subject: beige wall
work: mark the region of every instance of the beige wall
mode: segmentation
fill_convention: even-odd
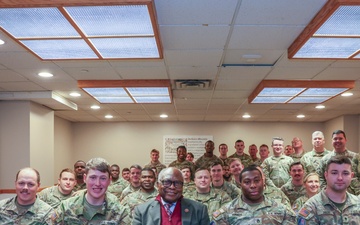
[[[228,144],[230,154],[234,153],[234,142],[238,139],[245,140],[246,152],[249,145],[254,143],[259,145],[264,143],[270,145],[272,137],[279,136],[284,138],[286,144],[290,144],[293,137],[297,136],[302,138],[306,150],[312,150],[311,137],[312,131],[325,129],[323,123],[277,123],[255,122],[129,122],[127,123],[76,123],[73,125],[74,143],[74,159],[82,159],[86,161],[93,157],[103,157],[111,163],[116,163],[123,167],[127,167],[134,163],[142,165],[146,164],[149,160],[149,153],[151,149],[155,148],[163,152],[163,135],[212,135],[216,146],[222,143]],[[217,147],[214,153],[218,154]]]

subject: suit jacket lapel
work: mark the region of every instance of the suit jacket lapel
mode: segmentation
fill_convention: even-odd
[[[181,201],[181,209],[182,221],[182,225],[190,225],[191,223],[191,216],[192,212],[191,214],[192,207],[188,202],[183,199]]]
[[[150,217],[152,222],[153,220],[153,224],[156,225],[160,225],[161,219],[160,203],[159,202],[155,200],[151,205],[149,209],[149,219]]]

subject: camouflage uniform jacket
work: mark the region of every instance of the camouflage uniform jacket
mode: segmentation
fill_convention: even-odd
[[[196,170],[198,168],[209,168],[209,167],[211,163],[217,161],[215,162],[219,162],[222,166],[222,161],[215,155],[214,155],[211,157],[206,157],[205,154],[204,155],[197,159],[195,163]]]
[[[0,201],[0,224],[7,224],[12,225],[10,224],[31,225],[44,225],[51,224],[51,216],[54,211],[52,207],[38,198],[37,198],[32,206],[24,213],[20,214],[16,205],[16,196],[11,198],[5,199]]]
[[[77,191],[86,189],[86,183],[81,183],[83,184],[76,184],[73,189],[73,192],[76,192]]]
[[[59,186],[57,185],[51,187],[43,189],[42,191],[37,194],[38,199],[39,198],[48,204],[54,209],[55,209],[60,205],[61,201],[62,201],[72,196],[73,192],[67,195],[63,195],[59,190]]]
[[[87,210],[84,206],[85,202],[85,196],[86,192],[83,192],[82,194],[68,199],[63,201],[60,206],[56,209],[54,214],[52,217],[53,224],[70,225],[122,225],[128,225],[131,223],[128,210],[123,206],[119,202],[115,195],[107,192],[105,198],[105,200],[101,208],[91,218],[86,214]]]
[[[262,162],[260,158],[257,158],[255,161],[254,159],[252,164],[254,164],[258,166],[261,166]]]
[[[349,150],[345,150],[345,152],[343,153],[337,153],[333,151],[323,157],[320,162],[317,172],[319,175],[319,177],[321,188],[324,188],[326,185],[326,181],[324,175],[327,163],[330,158],[337,155],[344,155],[348,157],[351,161],[352,165],[352,170],[354,173],[354,177],[351,181],[350,185],[347,190],[352,194],[356,195],[360,195],[360,165],[359,161],[360,155],[357,153],[353,152]]]
[[[180,162],[177,160],[176,160],[171,163],[170,163],[168,167],[173,167],[177,168],[181,170],[183,166],[187,166],[190,167],[192,177],[190,178],[193,178],[193,176],[195,173],[195,165],[191,162],[184,160],[186,161]]]
[[[119,198],[120,198],[122,192],[130,183],[124,179],[122,178],[120,178],[116,181],[111,183],[108,187],[107,191],[113,194]]]
[[[264,199],[261,203],[254,206],[249,205],[243,201],[240,196],[232,201],[219,209],[213,213],[212,217],[214,223],[220,225],[251,225],[260,224],[265,225],[276,224],[295,225],[295,213],[283,205],[264,197]]]
[[[196,190],[195,183],[192,181],[191,181],[187,183],[184,183],[183,188],[183,195],[185,195],[190,192],[192,192]]]
[[[289,199],[279,188],[271,186],[265,186],[263,193],[263,195],[267,198],[272,200],[280,204],[282,204],[288,207],[289,208],[291,208],[290,200]]]
[[[145,202],[151,199],[156,199],[154,198],[158,195],[158,191],[155,187],[154,190],[150,193],[148,193],[141,191],[141,189],[126,196],[121,202],[122,205],[128,208],[130,213],[130,217],[133,218],[133,215],[135,206],[136,206]]]
[[[295,162],[299,162],[304,155],[305,154],[306,154],[304,150],[300,155],[298,155],[295,153],[291,154],[290,156],[294,161]]]
[[[210,184],[211,188],[215,189],[216,190],[222,190],[226,192],[231,198],[232,199],[234,199],[238,197],[241,193],[241,189],[240,189],[235,185],[226,181],[224,181],[223,185],[219,187],[214,187],[213,183]]]
[[[184,195],[185,198],[188,198],[201,203],[207,206],[208,210],[209,217],[211,218],[212,213],[214,212],[225,204],[231,201],[232,200],[230,196],[225,192],[220,190],[216,191],[214,189],[210,188],[210,192],[205,194],[201,194],[196,191],[187,194],[187,196]]]
[[[139,187],[135,187],[130,184],[122,191],[122,192],[119,198],[120,203],[125,197],[126,196],[130,194],[131,193],[138,191],[140,189],[141,185]]]
[[[263,172],[266,178],[266,184],[269,186],[275,186],[279,188],[287,182],[291,177],[289,174],[289,168],[293,160],[292,158],[285,155],[282,155],[278,157],[272,156],[264,160],[264,161],[261,166],[263,170]]]
[[[288,182],[281,187],[281,191],[289,198],[291,206],[293,204],[296,199],[302,196],[306,195],[306,190],[304,186],[303,185],[297,186],[295,186],[292,182],[292,180],[289,180]]]
[[[309,196],[306,195],[302,196],[295,200],[293,204],[292,203],[292,208],[295,213],[298,214],[298,212],[309,198],[307,197]]]
[[[299,211],[297,217],[298,224],[322,224],[326,225],[337,224],[360,224],[360,206],[359,197],[351,194],[347,192],[347,196],[344,207],[341,212],[334,204],[326,195],[324,189],[321,192],[309,199]]]
[[[225,164],[228,165],[229,165],[229,162],[230,158],[228,157],[224,159],[223,159],[219,157],[219,158],[222,162],[224,166]]]
[[[324,152],[320,153],[316,153],[316,152],[313,148],[313,150],[304,154],[300,160],[301,163],[304,167],[307,174],[312,172],[316,172],[318,167],[320,166],[320,162],[323,157],[329,153],[331,152],[325,149],[324,148]]]
[[[253,161],[249,155],[245,153],[241,156],[239,156],[239,155],[235,153],[231,155],[230,154],[229,158],[239,158],[244,167],[246,167],[252,164],[253,162]]]
[[[150,168],[155,167],[157,172],[158,175],[162,169],[166,168],[166,165],[163,164],[159,161],[155,163],[154,163],[150,161],[150,163],[145,165],[144,168]]]

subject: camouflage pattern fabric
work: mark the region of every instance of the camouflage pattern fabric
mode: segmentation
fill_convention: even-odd
[[[295,213],[298,214],[298,212],[303,206],[308,199],[309,199],[308,196],[304,195],[306,196],[302,196],[295,200],[293,204],[292,203],[292,208]]]
[[[352,170],[354,173],[354,177],[351,182],[350,185],[347,190],[352,194],[356,195],[360,195],[360,165],[359,161],[360,155],[356,153],[346,149],[344,153],[336,153],[333,149],[333,151],[323,157],[320,162],[317,172],[319,175],[319,177],[321,188],[324,188],[326,185],[326,181],[324,175],[327,163],[330,158],[337,155],[342,155],[346,156],[351,160],[352,166]]]
[[[301,159],[300,160],[301,164],[304,166],[306,174],[310,173],[315,172],[319,169],[321,159],[326,155],[330,153],[331,152],[325,149],[324,152],[320,153],[315,153],[317,152],[313,149],[312,151],[305,153]]]
[[[280,204],[282,204],[291,209],[291,206],[289,198],[282,192],[279,188],[271,186],[266,186],[264,189],[263,195],[267,198],[272,200]]]
[[[224,166],[225,164],[228,165],[229,165],[230,158],[228,157],[224,159],[223,159],[219,157],[219,158],[222,162]]]
[[[154,163],[150,162],[150,163],[145,165],[144,168],[151,168],[155,167],[158,175],[162,169],[166,168],[166,165],[162,164],[159,160],[157,163]]]
[[[105,200],[101,208],[93,215],[89,216],[87,212],[92,210],[86,208],[85,203],[85,196],[86,192],[83,192],[81,195],[75,196],[64,201],[61,204],[55,211],[51,219],[52,219],[53,224],[70,225],[99,225],[106,224],[127,225],[131,224],[128,210],[123,206],[119,202],[116,196],[108,192],[106,194]]]
[[[73,189],[73,192],[76,192],[77,191],[86,189],[86,183],[81,183],[83,184],[76,184]]]
[[[291,206],[293,204],[296,199],[302,196],[306,195],[306,190],[304,186],[303,185],[297,186],[296,186],[289,180],[288,182],[281,187],[281,191],[289,198]]]
[[[120,198],[122,192],[126,187],[130,185],[130,183],[126,180],[122,178],[120,178],[116,181],[111,183],[108,187],[107,191],[113,194],[119,198]]]
[[[214,212],[212,216],[213,224],[224,225],[238,225],[242,224],[251,225],[260,224],[267,225],[274,224],[295,225],[295,216],[294,212],[293,212],[283,205],[271,200],[264,197],[264,201],[259,204],[252,206],[249,205],[242,200],[240,195],[238,198],[233,200],[229,203]]]
[[[59,187],[58,185],[47,188],[43,189],[42,191],[37,194],[37,197],[42,200],[48,204],[54,209],[55,209],[60,205],[61,201],[62,201],[71,197],[73,193],[72,191],[69,195],[64,195],[59,191]]]
[[[6,224],[13,225],[11,224],[30,225],[44,225],[51,224],[51,216],[54,211],[52,207],[38,198],[36,199],[34,203],[26,212],[20,213],[16,205],[16,196],[11,198],[5,199],[0,201],[0,224],[4,225]]]
[[[192,192],[189,192],[183,197],[188,198],[197,201],[207,206],[208,210],[209,217],[211,218],[212,213],[214,212],[225,204],[231,201],[232,200],[230,196],[225,192],[220,190],[215,191],[215,190],[211,188],[209,193],[201,194],[196,191],[196,190]]]
[[[196,169],[199,168],[209,168],[211,164],[212,163],[216,161],[217,162],[219,162],[222,166],[222,161],[215,155],[214,155],[211,157],[207,157],[203,155],[204,156],[202,156],[196,160],[195,165]]]
[[[177,160],[176,160],[171,163],[170,163],[168,167],[174,167],[179,169],[180,170],[185,166],[191,167],[190,168],[192,176],[191,178],[192,180],[195,173],[195,165],[191,162],[184,160],[186,161],[181,162]]]
[[[229,158],[239,158],[244,167],[246,167],[252,164],[253,162],[253,161],[249,155],[245,153],[241,156],[240,156],[235,153],[231,155],[230,154]]]
[[[322,224],[326,225],[333,224],[353,224],[355,225],[360,224],[360,206],[359,197],[351,194],[347,192],[347,197],[344,205],[342,210],[339,210],[334,204],[326,195],[324,190],[308,200],[299,211],[297,216],[297,220],[298,224]]]
[[[252,164],[255,164],[257,166],[261,166],[262,162],[260,158],[257,158],[255,161],[254,159]]]
[[[225,181],[224,181],[223,185],[219,187],[214,187],[212,183],[211,183],[210,187],[216,190],[220,190],[224,191],[233,199],[237,198],[241,193],[241,189],[240,189],[235,185],[229,182]]]
[[[295,153],[291,154],[290,156],[294,161],[295,162],[299,162],[304,155],[305,153],[306,155],[305,151],[303,152],[299,155],[298,155]]]
[[[183,195],[188,194],[186,193],[192,192],[196,190],[195,183],[192,181],[191,181],[187,183],[184,183],[183,188]]]
[[[266,184],[269,186],[275,186],[279,188],[287,182],[291,177],[289,174],[289,168],[293,160],[292,158],[284,155],[282,155],[278,157],[272,156],[264,160],[264,161],[261,166],[263,170],[263,172],[266,178]]]
[[[127,195],[137,191],[140,189],[141,185],[139,187],[135,187],[130,184],[130,185],[127,186],[122,192],[119,198],[118,198],[120,202],[124,199]]]

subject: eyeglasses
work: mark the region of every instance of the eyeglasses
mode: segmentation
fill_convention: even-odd
[[[183,182],[179,181],[163,180],[161,182],[163,186],[167,188],[170,187],[171,187],[172,183],[173,184],[175,188],[179,188],[183,187]]]

